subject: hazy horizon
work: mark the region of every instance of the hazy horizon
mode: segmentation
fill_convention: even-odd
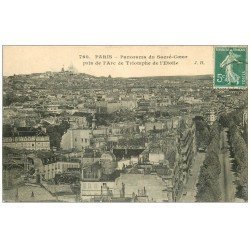
[[[150,77],[161,76],[181,76],[204,75],[213,75],[213,46],[3,46],[3,76],[22,75],[37,73],[43,73],[49,71],[56,72],[60,72],[62,67],[66,69],[72,65],[78,72],[98,77],[102,76],[106,77],[110,75],[114,78]],[[147,65],[143,66],[139,65],[118,65],[119,61],[139,62],[150,61],[149,59],[121,59],[122,56],[144,56],[148,57],[149,55],[160,56],[186,56],[186,59],[159,59],[159,61],[177,61],[178,65]],[[117,65],[95,65],[97,60],[102,62],[109,60]],[[96,59],[96,55],[111,55],[113,59]],[[80,59],[80,55],[88,55],[90,59]],[[93,63],[93,65],[82,65],[87,61]],[[199,62],[203,61],[204,65],[194,64],[195,61]]]
[[[169,77],[197,77],[202,76],[200,77],[207,76],[213,76],[213,74],[200,74],[196,75],[160,75],[150,76],[152,75],[144,76],[130,76],[124,77],[118,76],[114,77],[111,75],[110,75],[112,79],[119,78],[125,78],[123,79],[130,78],[146,78]],[[61,73],[61,69],[60,71],[53,71],[35,72],[26,74],[24,73],[8,75],[3,75],[3,77],[18,76],[30,75],[35,74],[45,74],[46,72],[57,73]],[[74,74],[83,74],[92,76],[98,78],[104,77],[107,78],[110,76],[108,75],[106,76],[102,75],[98,76],[94,75],[84,72],[74,72]],[[64,70],[67,71],[67,69]]]

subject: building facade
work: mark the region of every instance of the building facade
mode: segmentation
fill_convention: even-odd
[[[85,147],[89,147],[90,145],[90,141],[92,137],[92,131],[89,129],[73,129],[71,128],[67,130],[67,131],[62,137],[61,144],[61,148],[65,150],[75,149],[79,150],[83,150]]]
[[[46,163],[39,166],[38,171],[37,173],[40,175],[43,180],[49,180],[55,178],[55,175],[58,174],[65,173],[72,169],[80,169],[80,163],[78,162],[71,162],[57,161],[59,162],[54,162],[46,164]]]
[[[43,131],[37,129],[22,127],[20,128],[16,128],[8,135],[3,137],[3,146],[6,147],[18,149],[35,150],[35,151],[40,150],[50,150],[50,140],[48,135]]]

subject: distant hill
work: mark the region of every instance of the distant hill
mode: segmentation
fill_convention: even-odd
[[[213,76],[211,75],[195,75],[181,76],[175,75],[177,76],[155,76],[135,77],[115,77],[112,79],[152,79],[171,80],[209,80],[213,79]],[[101,79],[109,79],[112,77],[110,76],[108,77],[104,76],[97,76],[91,75],[84,73],[80,73],[74,72],[74,73],[70,71],[67,71],[63,72],[52,72],[38,73],[26,74],[22,74],[11,76],[3,76],[4,79],[8,78],[19,77],[28,77],[41,76],[46,74],[50,74],[50,75],[55,77],[61,75],[73,74],[73,75],[81,77],[85,77]]]
[[[43,87],[46,85],[46,89],[49,86],[54,87],[58,87],[58,83],[65,87],[78,86],[85,86],[86,88],[97,85],[102,83],[102,87],[120,84],[119,82],[127,82],[125,81],[140,82],[146,84],[149,82],[153,82],[157,83],[157,81],[161,82],[166,81],[176,81],[190,83],[206,80],[211,82],[213,78],[212,75],[206,75],[184,76],[158,76],[136,77],[130,77],[126,78],[120,77],[116,77],[112,78],[110,75],[109,77],[103,76],[99,77],[83,73],[73,73],[69,71],[62,72],[55,72],[35,73],[23,75],[19,75],[4,77],[4,82],[5,87],[9,83],[17,84],[22,85],[26,82],[28,83],[34,83]]]
[[[153,79],[158,80],[156,79],[163,80],[184,80],[182,81],[186,80],[190,81],[197,80],[212,80],[213,78],[213,76],[211,75],[197,75],[191,76],[193,75],[189,76],[191,75],[187,76],[157,76],[141,77],[132,77],[128,79]]]

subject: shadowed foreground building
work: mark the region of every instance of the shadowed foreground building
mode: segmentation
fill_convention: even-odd
[[[80,195],[83,202],[100,201],[113,201],[111,202],[126,200],[126,201],[143,202],[163,202],[172,201],[170,192],[167,192],[167,184],[160,177],[156,175],[134,174],[128,174],[122,173],[119,177],[115,176],[110,176],[110,178],[102,178],[94,180],[90,180],[85,179],[81,181],[81,191]]]

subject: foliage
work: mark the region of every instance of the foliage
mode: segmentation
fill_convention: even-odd
[[[215,123],[210,132],[209,136],[210,140],[210,144],[208,145],[207,150],[206,156],[202,166],[201,165],[200,173],[197,185],[197,193],[196,200],[199,202],[217,202],[221,200],[221,192],[219,182],[219,176],[221,171],[221,167],[218,154],[219,150],[219,143],[220,139],[219,128],[217,123]]]
[[[12,104],[13,103],[22,103],[26,102],[30,100],[29,96],[16,96],[16,95],[12,93],[10,94],[5,94],[3,97],[3,106],[8,106]]]
[[[242,120],[243,110],[238,110],[229,114],[223,114],[220,119],[220,122],[222,126],[229,128],[229,141],[231,149],[232,158],[234,158],[233,165],[233,170],[236,174],[237,178],[236,183],[237,187],[236,196],[247,201],[248,199],[248,178],[247,153],[247,143],[246,145],[247,137],[247,133],[244,134],[244,129],[247,130],[246,127],[242,127],[241,124]]]
[[[206,147],[209,143],[209,130],[207,125],[205,121],[204,121],[202,117],[201,119],[196,119],[195,121],[196,129],[196,133],[197,147]]]
[[[60,148],[60,144],[61,142],[62,136],[67,130],[70,126],[68,122],[66,121],[61,121],[63,122],[59,125],[47,125],[47,127],[46,127],[48,135],[49,135],[51,148],[56,147],[58,149]]]

